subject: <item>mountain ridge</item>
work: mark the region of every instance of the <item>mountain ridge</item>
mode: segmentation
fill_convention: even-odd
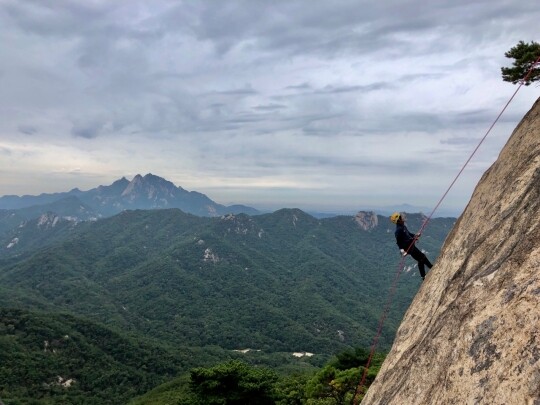
[[[146,209],[179,208],[186,212],[202,216],[217,216],[229,213],[246,213],[251,215],[258,214],[258,210],[244,205],[236,204],[228,207],[215,202],[203,194],[195,191],[188,191],[161,177],[149,173],[144,176],[138,174],[130,181],[123,177],[106,186],[102,185],[87,191],[82,191],[77,188],[65,192],[35,195],[27,195],[21,196],[9,195],[0,197],[0,209],[9,210],[27,209],[32,206],[40,206],[54,203],[67,198],[77,197],[82,204],[86,205],[100,217],[107,217],[118,213],[125,209]],[[57,213],[62,215],[62,211]]]
[[[218,204],[203,194],[195,191],[188,191],[180,187],[176,187],[173,183],[158,176],[149,173],[143,177],[139,173],[130,181],[123,177],[108,185],[102,185],[87,191],[81,191],[77,187],[67,192],[47,194],[41,194],[37,196],[6,196],[0,197],[0,240],[16,233],[17,227],[25,226],[26,222],[48,213],[53,213],[64,219],[77,222],[106,218],[115,215],[124,210],[143,209],[157,209],[178,208],[185,212],[201,216],[213,217],[231,213],[233,214],[244,213],[251,215],[259,214],[258,210],[247,206],[238,204],[229,206]]]

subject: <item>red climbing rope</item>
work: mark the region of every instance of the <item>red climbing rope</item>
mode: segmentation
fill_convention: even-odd
[[[365,385],[367,374],[379,340],[382,333],[382,329],[388,313],[397,285],[400,276],[403,270],[406,255],[426,227],[430,220],[460,176],[474,156],[489,134],[518,92],[523,85],[527,80],[533,71],[536,65],[540,63],[540,57],[531,65],[531,66],[524,79],[520,81],[519,85],[515,91],[489,128],[479,142],[459,171],[428,217],[423,222],[418,232],[404,254],[401,259],[384,307],[383,313],[380,319],[376,334],[372,344],[369,356],[360,381],[356,388],[352,401],[353,405],[358,405],[358,396]]]

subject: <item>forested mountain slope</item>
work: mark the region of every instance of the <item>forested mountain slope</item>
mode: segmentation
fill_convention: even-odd
[[[0,309],[0,397],[8,404],[34,403],[53,404],[61,403],[86,404],[123,404],[134,396],[142,394],[159,384],[196,365],[206,364],[224,358],[224,353],[218,350],[205,350],[194,348],[168,346],[142,341],[83,319],[67,314],[56,314],[9,309]]]
[[[215,345],[228,349],[252,348],[268,351],[304,351],[329,354],[349,345],[368,345],[380,314],[381,297],[385,295],[399,257],[392,232],[394,227],[386,218],[364,213],[356,217],[337,217],[318,220],[299,210],[286,209],[261,216],[229,215],[218,218],[201,218],[174,209],[153,211],[127,211],[108,219],[82,224],[64,242],[5,261],[0,270],[0,306],[53,311],[65,311],[84,316],[124,330],[176,344],[195,346]],[[384,332],[382,347],[390,343],[396,326],[419,285],[417,271],[413,270],[407,273],[397,293],[396,306],[391,313]],[[434,258],[454,219],[434,219],[420,244]],[[410,216],[410,229],[419,228],[422,218],[419,214]]]

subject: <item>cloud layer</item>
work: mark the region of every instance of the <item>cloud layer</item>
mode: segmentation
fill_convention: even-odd
[[[261,207],[296,206],[308,209],[351,210],[365,206],[405,203],[432,207],[515,89],[500,79],[500,67],[510,64],[503,54],[520,40],[536,40],[540,10],[530,2],[478,1],[401,2],[397,1],[272,2],[253,0],[220,2],[208,1],[4,1],[0,5],[0,124],[0,194],[30,194],[109,184],[121,176],[152,172],[188,189],[198,190],[223,203],[244,203]],[[530,86],[520,93],[447,201],[450,208],[463,208],[482,172],[489,166],[517,123],[539,95],[536,87]]]

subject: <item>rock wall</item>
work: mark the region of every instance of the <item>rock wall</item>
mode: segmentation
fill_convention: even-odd
[[[355,221],[358,225],[361,228],[366,231],[367,231],[374,228],[378,225],[378,219],[377,215],[373,212],[372,211],[368,212],[360,211],[355,216]]]
[[[393,346],[379,374],[363,400],[361,405],[468,404],[540,405],[540,98],[513,132],[494,165],[483,175],[466,209],[447,238],[437,262],[430,272],[402,321]]]

